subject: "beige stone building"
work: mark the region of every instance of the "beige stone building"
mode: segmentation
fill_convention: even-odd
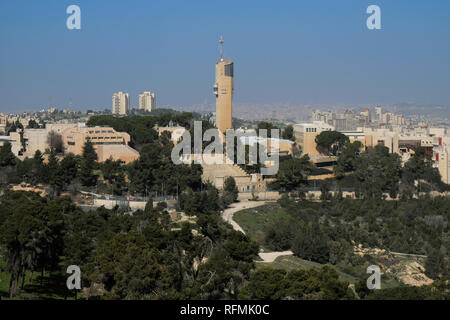
[[[120,160],[125,163],[131,162],[139,158],[139,152],[128,146],[130,139],[129,133],[123,132],[116,132],[112,127],[76,127],[65,130],[62,134],[62,138],[66,149],[65,153],[72,153],[76,155],[81,155],[82,153],[83,147],[86,141],[91,141],[98,154],[98,161],[102,162],[111,157],[115,160]]]
[[[23,132],[18,131],[16,132],[10,132],[9,136],[4,138],[10,142],[12,146],[12,151],[15,155],[21,159],[28,157],[30,158],[33,157],[36,151],[39,150],[43,153],[47,151],[50,147],[48,141],[49,134],[52,132],[61,135],[63,131],[69,128],[76,127],[79,125],[85,125],[83,124],[61,124],[46,124],[46,127],[42,129],[24,129]]]
[[[272,146],[274,147],[275,151],[279,156],[283,156],[292,155],[293,153],[294,142],[289,140],[284,139],[266,138],[261,137],[257,136],[241,136],[240,139],[242,144],[250,146],[254,146],[256,144],[266,147],[267,152],[270,157],[273,153]]]
[[[311,159],[317,158],[323,156],[317,149],[317,145],[315,141],[316,136],[320,134],[323,131],[333,131],[334,127],[321,121],[311,121],[313,122],[302,123],[293,125],[294,131],[295,141],[303,154],[308,154]]]
[[[390,153],[399,153],[399,133],[395,131],[391,131],[387,129],[378,129],[364,128],[365,142],[365,147],[375,147],[376,145],[380,145],[384,146],[388,148]]]

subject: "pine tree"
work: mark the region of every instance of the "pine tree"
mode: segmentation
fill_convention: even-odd
[[[2,167],[11,166],[15,165],[15,155],[12,153],[11,148],[11,143],[7,142],[5,142],[0,148],[0,166]]]
[[[93,172],[97,158],[97,155],[92,143],[90,141],[86,141],[85,146],[84,144],[83,149],[82,160],[80,168],[80,179],[83,186],[94,186],[97,182],[97,176]]]
[[[426,275],[433,279],[434,279],[438,278],[444,268],[444,259],[443,255],[439,249],[431,249],[428,255],[425,263]]]
[[[228,205],[236,201],[238,197],[238,193],[239,193],[235,180],[233,177],[227,177],[224,183],[224,190],[223,201],[225,205]]]

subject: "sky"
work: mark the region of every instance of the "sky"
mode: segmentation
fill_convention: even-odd
[[[50,104],[67,109],[71,98],[73,107],[78,110],[111,108],[112,93],[119,91],[129,92],[132,106],[138,106],[138,93],[145,91],[154,91],[159,106],[187,106],[213,103],[214,67],[219,55],[218,36],[224,37],[224,54],[235,62],[235,103],[270,104],[343,104],[417,102],[450,105],[450,0],[399,0],[381,1],[350,0],[240,1],[192,0],[174,1],[142,0],[0,0],[0,112],[17,112],[37,110]],[[81,30],[68,30],[66,8],[74,3],[81,8]],[[381,30],[368,30],[366,8],[373,3],[381,8]]]

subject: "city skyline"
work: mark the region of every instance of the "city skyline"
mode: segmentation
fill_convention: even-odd
[[[450,34],[449,23],[444,14],[450,10],[450,4],[441,0],[432,3],[401,1],[394,3],[378,1],[382,14],[382,30],[368,30],[365,23],[368,16],[365,10],[370,3],[347,1],[336,3],[327,0],[319,6],[308,1],[300,4],[288,2],[257,7],[252,4],[233,2],[222,8],[217,4],[204,2],[190,3],[177,2],[169,5],[136,1],[132,4],[78,1],[82,19],[81,30],[68,30],[64,24],[68,16],[65,12],[71,1],[40,3],[28,2],[25,12],[20,5],[10,2],[1,2],[0,38],[3,49],[0,53],[0,90],[3,98],[0,104],[0,112],[13,112],[29,111],[51,105],[65,108],[71,100],[75,109],[85,110],[91,107],[109,108],[111,96],[114,92],[122,91],[130,93],[130,108],[138,105],[138,94],[149,88],[158,95],[158,104],[184,106],[214,104],[214,97],[210,94],[214,71],[213,64],[219,56],[217,39],[221,33],[226,40],[224,55],[233,57],[239,71],[235,80],[235,103],[273,104],[280,103],[299,104],[376,104],[412,101],[450,105],[450,65],[450,45],[445,40]],[[126,23],[119,23],[122,12],[127,12],[132,19]]]

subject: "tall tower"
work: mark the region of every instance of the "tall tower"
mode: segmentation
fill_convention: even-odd
[[[233,63],[231,60],[223,58],[223,43],[224,41],[221,36],[219,41],[220,47],[220,56],[219,60],[216,64],[215,73],[215,78],[214,93],[216,97],[216,126],[222,134],[225,134],[227,129],[232,129],[232,99],[234,87],[233,86]]]

